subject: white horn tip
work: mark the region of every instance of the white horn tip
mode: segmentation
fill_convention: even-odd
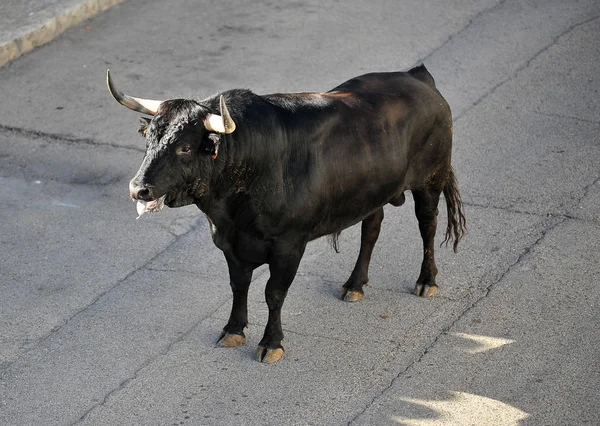
[[[209,114],[206,118],[205,126],[206,126],[208,130],[219,133],[225,133],[225,129],[224,122],[222,116],[214,114]]]

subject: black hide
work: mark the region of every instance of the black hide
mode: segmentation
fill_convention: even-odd
[[[407,72],[375,73],[354,78],[326,93],[275,94],[259,96],[247,90],[233,90],[222,93],[237,129],[228,135],[209,132],[202,123],[208,113],[219,114],[219,95],[200,102],[189,100],[164,101],[153,118],[143,129],[147,142],[146,158],[131,185],[147,189],[146,201],[166,195],[166,205],[173,207],[194,203],[208,216],[216,245],[224,252],[229,268],[233,298],[232,313],[221,337],[225,346],[244,343],[244,329],[247,323],[247,294],[253,270],[266,262],[271,272],[265,291],[269,312],[268,324],[259,346],[259,358],[267,362],[277,361],[282,353],[281,307],[298,267],[308,241],[329,234],[336,234],[362,220],[361,250],[355,268],[343,288],[343,297],[349,301],[359,300],[368,281],[368,267],[373,247],[378,237],[385,204],[403,205],[405,191],[412,191],[423,244],[423,262],[415,290],[419,296],[431,296],[437,291],[434,248],[439,196],[444,192],[449,218],[445,241],[454,240],[454,248],[464,233],[465,221],[457,185],[451,165],[452,135],[452,118],[449,106],[437,90],[433,79],[423,65]]]

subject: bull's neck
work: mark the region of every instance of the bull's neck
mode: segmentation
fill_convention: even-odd
[[[331,101],[325,102],[315,94],[295,95],[271,95],[263,97],[252,94],[246,94],[251,97],[251,102],[243,108],[231,104],[230,112],[237,126],[232,134],[222,136],[217,157],[212,161],[209,185],[201,203],[203,211],[242,193],[251,193],[253,197],[266,197],[274,194],[263,193],[268,186],[273,191],[273,182],[279,182],[283,185],[285,163],[290,155],[290,146],[294,145],[294,151],[297,161],[301,161],[306,150],[306,141],[311,139],[311,133],[317,130],[321,131],[321,112]]]
[[[259,164],[254,158],[250,149],[246,146],[242,146],[238,138],[232,135],[222,135],[222,139],[217,153],[216,158],[208,158],[210,172],[206,183],[201,184],[204,190],[200,193],[196,203],[201,210],[208,214],[215,208],[221,209],[220,205],[236,194],[246,192],[252,185],[255,179],[256,173],[256,165]]]

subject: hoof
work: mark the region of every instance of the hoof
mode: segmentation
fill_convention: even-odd
[[[364,295],[365,294],[360,292],[354,291],[345,291],[345,293],[343,296],[343,300],[347,302],[357,302],[363,299]]]
[[[283,348],[274,348],[274,349],[262,347],[263,346],[258,346],[256,353],[258,361],[269,364],[274,363],[280,360],[283,356],[284,352]]]
[[[438,291],[438,286],[435,284],[429,285],[421,284],[417,283],[415,287],[414,294],[418,296],[428,298],[432,297],[436,295]]]
[[[341,299],[347,302],[357,302],[363,299],[364,295],[362,290],[356,291],[358,290],[351,290],[352,287],[357,288],[352,285],[348,285],[348,281],[342,288]],[[362,286],[369,286],[370,282],[367,280]]]
[[[244,336],[236,334],[223,333],[217,342],[217,345],[223,347],[234,347],[243,345],[246,343],[246,339]]]

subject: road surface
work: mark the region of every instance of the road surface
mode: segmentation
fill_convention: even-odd
[[[595,0],[349,1],[125,1],[0,69],[0,424],[10,425],[568,425],[599,424],[600,360],[600,141],[600,3]],[[237,86],[258,92],[325,91],[353,76],[370,71],[404,70],[424,61],[454,111],[454,163],[467,214],[469,232],[455,255],[449,248],[437,250],[440,295],[429,301],[410,295],[420,267],[421,243],[410,195],[402,208],[387,208],[364,300],[356,304],[343,303],[338,296],[358,253],[360,226],[345,231],[340,238],[341,253],[337,255],[323,239],[310,244],[283,308],[286,355],[277,365],[260,365],[253,356],[268,315],[263,293],[268,271],[256,271],[250,293],[248,345],[231,349],[214,347],[228,316],[231,298],[224,257],[212,244],[206,220],[195,207],[167,210],[135,220],[135,207],[128,198],[127,185],[143,157],[143,142],[137,134],[138,116],[112,101],[104,85],[107,67],[123,91],[146,98],[202,97]],[[447,221],[442,207],[437,240],[441,242]]]

